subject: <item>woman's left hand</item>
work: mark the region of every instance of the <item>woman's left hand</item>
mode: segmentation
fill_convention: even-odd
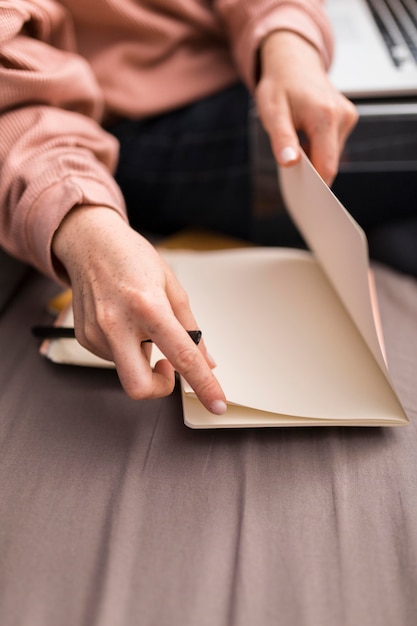
[[[297,34],[286,31],[277,31],[272,33],[264,40],[260,52],[261,75],[255,94],[258,112],[264,127],[270,138],[273,152],[278,165],[286,166],[296,162],[300,159],[300,147],[297,131],[301,131],[306,137],[308,142],[307,151],[310,159],[320,175],[330,185],[337,174],[340,156],[346,140],[357,121],[358,115],[355,106],[335,88],[330,80],[318,51],[309,43]]]

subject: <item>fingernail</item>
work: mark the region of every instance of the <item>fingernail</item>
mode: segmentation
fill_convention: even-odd
[[[221,400],[215,400],[210,406],[210,411],[213,413],[217,415],[221,415],[225,413],[227,409],[227,406],[225,402]]]
[[[206,357],[208,361],[211,368],[215,368],[217,364],[209,352],[206,352]]]
[[[284,165],[296,161],[297,157],[297,153],[295,149],[289,146],[282,149],[279,155],[279,162]]]

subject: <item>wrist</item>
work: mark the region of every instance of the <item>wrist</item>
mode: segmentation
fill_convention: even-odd
[[[271,32],[262,40],[259,51],[260,65],[260,75],[271,69],[273,70],[277,63],[281,63],[286,60],[288,64],[301,61],[303,67],[307,60],[317,64],[324,69],[323,61],[319,50],[310,42],[298,33],[288,30],[277,30]]]
[[[72,263],[78,258],[86,255],[93,244],[99,238],[105,241],[106,231],[112,232],[121,225],[127,225],[124,216],[113,209],[109,207],[85,205],[81,205],[73,208],[64,218],[55,232],[52,240],[51,249],[58,275],[68,274]]]

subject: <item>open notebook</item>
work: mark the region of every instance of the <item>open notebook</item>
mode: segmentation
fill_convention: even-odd
[[[365,235],[314,170],[304,154],[299,165],[279,170],[280,183],[287,206],[312,252],[283,248],[246,248],[212,251],[166,250],[162,252],[189,294],[191,305],[209,350],[218,364],[215,372],[226,394],[229,410],[222,416],[215,416],[206,411],[185,381],[181,380],[184,420],[187,425],[194,428],[342,425],[390,426],[407,424],[408,420],[391,382],[385,359],[375,298],[372,292]],[[95,366],[113,366],[87,353],[74,339],[43,343],[42,352],[53,361]],[[62,323],[72,325],[71,309]]]

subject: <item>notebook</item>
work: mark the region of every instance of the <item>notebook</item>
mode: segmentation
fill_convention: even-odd
[[[160,249],[188,293],[193,311],[203,332],[206,344],[217,363],[215,373],[226,394],[228,409],[223,416],[214,416],[203,407],[186,381],[181,380],[184,420],[191,428],[272,427],[279,426],[396,426],[408,424],[408,420],[393,386],[386,362],[375,295],[371,287],[365,235],[316,172],[304,153],[301,162],[293,167],[280,169],[278,176],[287,206],[311,250],[251,247],[205,251]],[[53,361],[100,366],[100,360],[84,351],[75,340],[66,339],[44,343],[41,352]],[[67,311],[63,324],[72,324],[71,311]]]
[[[335,57],[329,74],[336,87],[348,97],[354,99],[408,96],[417,95],[417,4],[415,0],[326,0],[326,9],[334,30],[335,46]]]

